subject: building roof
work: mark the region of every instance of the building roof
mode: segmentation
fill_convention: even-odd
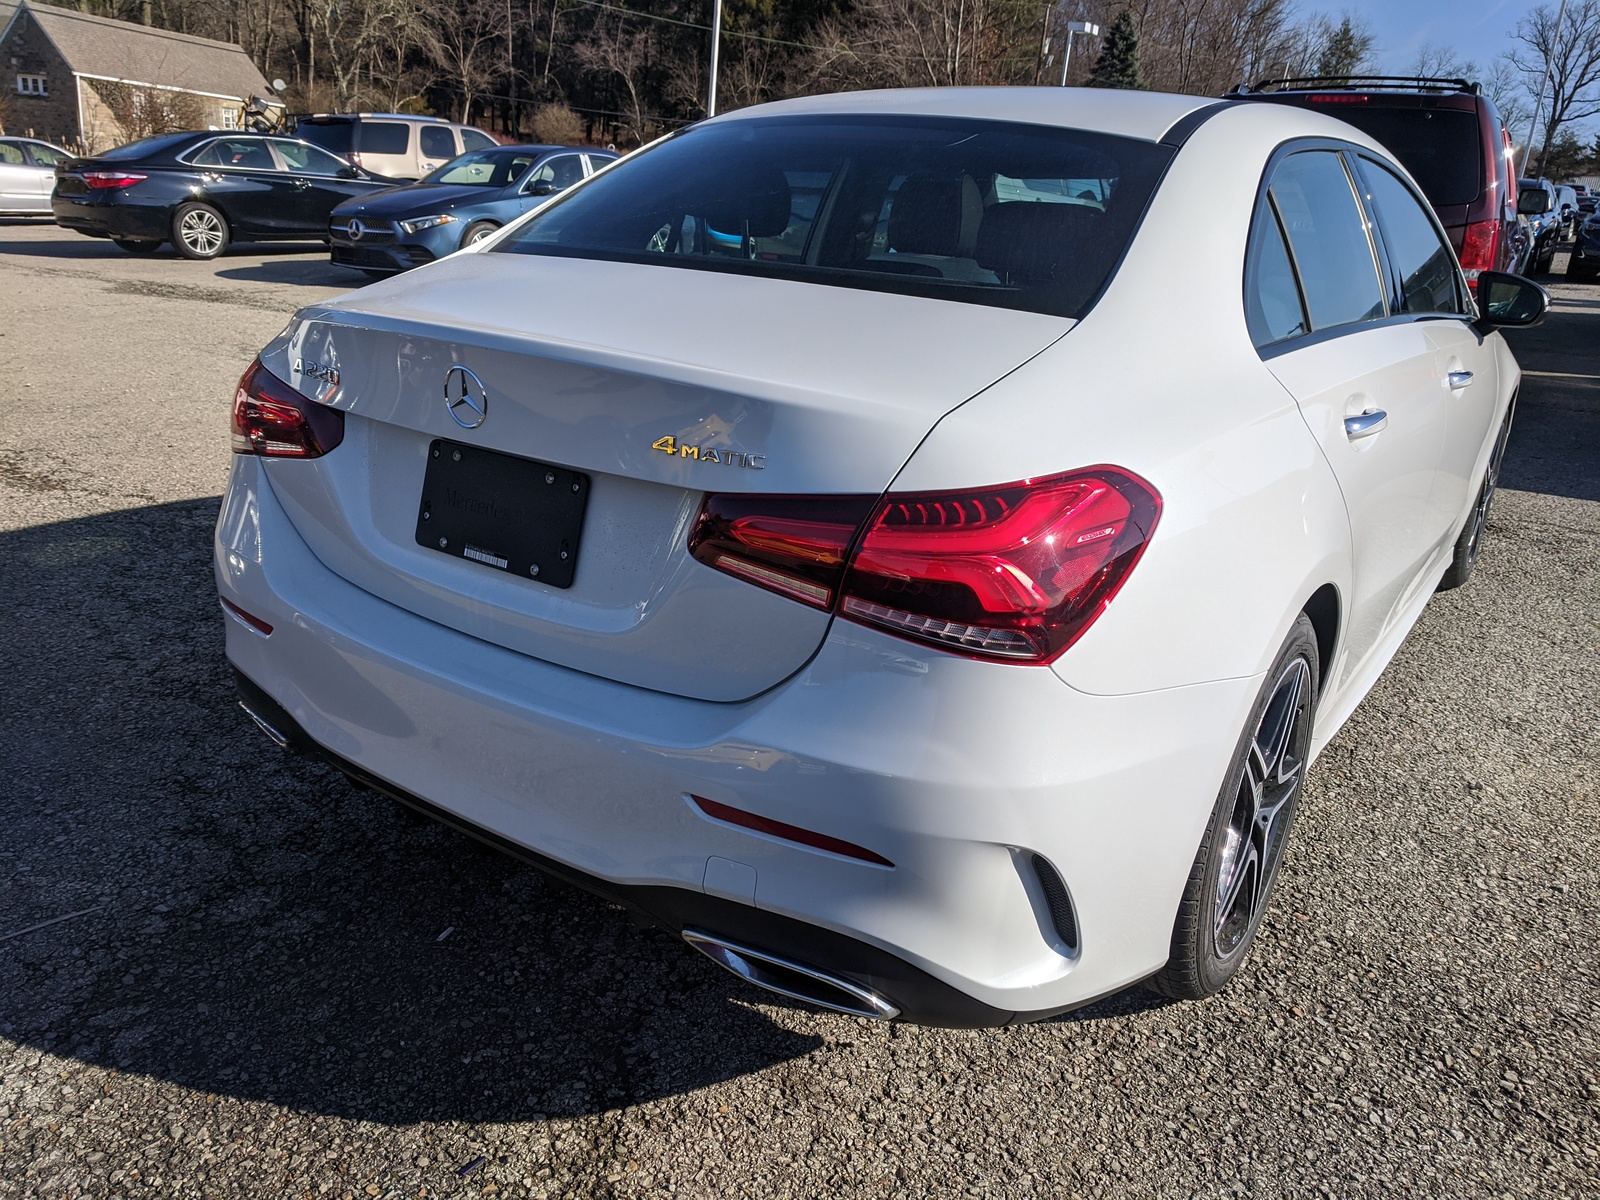
[[[238,45],[87,14],[30,0],[20,0],[16,10],[26,9],[76,74],[111,80],[165,87],[241,99],[254,95],[269,97],[273,94],[256,66]],[[8,15],[0,7],[0,18]]]

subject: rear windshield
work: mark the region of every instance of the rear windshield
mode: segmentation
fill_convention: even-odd
[[[1477,199],[1483,188],[1482,148],[1478,117],[1474,112],[1435,108],[1364,108],[1344,104],[1332,114],[1367,133],[1391,151],[1410,172],[1434,207],[1469,204]]]
[[[355,125],[351,121],[315,122],[304,120],[298,123],[294,131],[295,136],[344,157],[348,157],[352,150],[352,132]]]
[[[1077,316],[1098,293],[1119,259],[1173,151],[1160,145],[1090,132],[976,120],[906,117],[754,118],[694,128],[568,194],[522,226],[495,251],[631,262],[782,278]]]
[[[94,157],[100,160],[133,160],[156,154],[182,146],[194,138],[193,133],[181,133],[159,135],[138,140],[104,152]]]

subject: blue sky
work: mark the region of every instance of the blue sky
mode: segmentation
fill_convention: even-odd
[[[1409,67],[1424,44],[1451,46],[1481,69],[1511,46],[1510,36],[1519,18],[1533,6],[1533,0],[1346,0],[1307,4],[1304,9],[1319,8],[1333,15],[1346,11],[1365,20],[1376,37],[1379,69],[1385,73],[1402,73]]]

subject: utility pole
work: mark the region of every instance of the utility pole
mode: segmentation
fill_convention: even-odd
[[[706,106],[706,114],[708,118],[716,115],[716,100],[717,92],[723,0],[714,0],[708,92]]]
[[[1060,87],[1067,86],[1073,35],[1080,33],[1093,37],[1098,37],[1101,31],[1099,25],[1085,21],[1073,21],[1068,23]]]
[[[1554,57],[1558,49],[1560,34],[1563,23],[1567,0],[1561,0],[1557,18],[1549,48],[1546,53],[1546,68],[1536,102],[1535,110],[1520,174],[1526,177],[1534,139],[1544,100],[1545,90],[1549,84],[1553,66]],[[1542,160],[1541,170],[1545,167]]]

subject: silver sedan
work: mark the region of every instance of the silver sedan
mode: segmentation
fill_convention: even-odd
[[[68,151],[49,143],[33,139],[8,137],[0,139],[0,215],[51,215],[51,197],[55,181],[56,162],[72,157]]]

